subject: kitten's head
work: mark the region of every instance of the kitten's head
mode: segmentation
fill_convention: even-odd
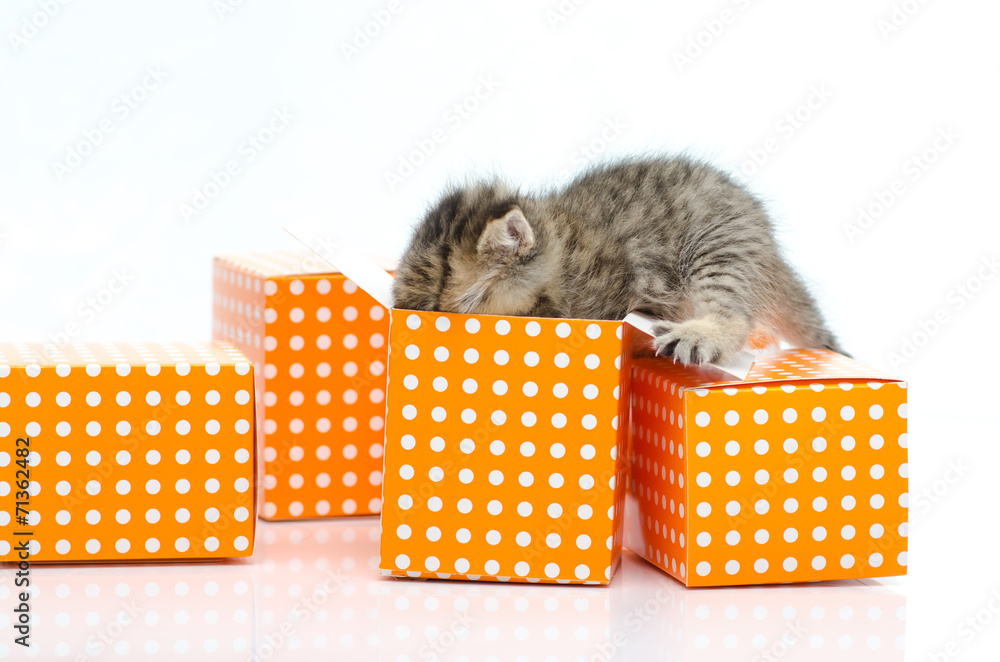
[[[537,210],[533,203],[498,182],[451,191],[430,211],[416,229],[410,245],[400,261],[393,289],[394,307],[407,309],[503,315],[537,314],[546,301],[547,263],[544,253],[546,239],[539,223],[531,218]]]

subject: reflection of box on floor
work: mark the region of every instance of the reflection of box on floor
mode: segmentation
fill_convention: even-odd
[[[536,586],[524,583],[514,584],[439,582],[384,582],[380,584],[379,609],[382,660],[464,660],[468,662],[486,662],[498,660],[579,660],[608,659],[599,654],[608,645],[612,614],[617,605],[619,590],[617,581],[611,587],[595,592],[572,586]]]
[[[0,494],[7,502],[0,514],[0,561],[20,561],[16,546],[26,539],[32,561],[183,560],[251,556],[256,525],[253,377],[250,361],[230,344],[172,344],[82,343],[63,346],[31,344],[0,344],[0,435],[5,445],[0,454]]]
[[[689,591],[631,553],[625,552],[622,566],[623,594],[617,604],[624,608],[615,610],[612,637],[620,642],[627,638],[627,659],[648,660],[735,662],[779,660],[790,662],[903,662],[904,648],[906,597],[872,580],[854,580],[791,586],[745,587]]]
[[[376,520],[368,518],[350,518],[337,521],[321,520],[262,526],[255,561],[258,593],[262,599],[256,626],[257,646],[253,660],[275,662],[326,659],[348,662],[378,660],[378,599],[371,586],[380,580],[378,573],[378,525]]]
[[[253,649],[255,600],[253,579],[247,566],[239,562],[223,562],[208,564],[135,565],[87,567],[57,566],[33,570],[30,578],[33,594],[30,603],[32,621],[30,657],[41,660],[117,659],[122,660],[197,660],[227,655],[245,659]],[[11,590],[0,599],[0,622],[18,605],[12,581]],[[13,659],[24,659],[15,651]],[[21,649],[8,640],[13,650]]]
[[[341,274],[308,252],[270,252],[216,257],[214,265],[213,337],[236,343],[257,365],[258,429],[263,448],[264,484],[263,518],[274,519],[378,513],[380,508],[388,320],[385,309]]]
[[[624,344],[631,394],[631,447],[627,546],[690,587],[813,581],[900,575],[906,572],[907,512],[906,385],[840,355],[824,350],[785,351],[758,356],[746,375],[733,376],[710,366],[696,369],[649,357],[648,320],[631,315],[626,323]]]

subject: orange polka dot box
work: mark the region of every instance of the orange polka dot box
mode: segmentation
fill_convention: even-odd
[[[620,562],[624,435],[618,435],[622,322],[458,314],[390,309],[389,340],[380,570],[390,576],[523,582],[608,584]],[[288,230],[321,257],[344,272],[383,305],[390,306],[392,279],[385,271],[350,248],[305,231]]]
[[[32,562],[136,561],[186,560],[249,556],[253,553],[256,511],[253,369],[248,359],[230,344],[20,344],[0,343],[0,497],[8,504],[0,512],[0,561],[20,561],[26,552]]]
[[[348,279],[307,250],[218,256],[214,262],[213,338],[234,343],[257,365],[258,436],[262,441],[264,479],[262,517],[269,520],[377,514],[381,506],[382,458],[384,426],[388,320],[387,310]]]
[[[826,349],[762,352],[750,363],[724,370],[711,366],[691,368],[650,356],[649,320],[632,314],[626,321],[624,342],[630,419],[624,427],[630,433],[626,526],[628,547],[687,586],[714,586],[870,578],[905,574],[907,563],[907,463],[906,384]]]
[[[619,376],[622,322],[433,313],[392,309],[391,313],[384,494],[380,556],[383,575],[532,582],[608,584],[620,561],[623,451],[619,436]]]

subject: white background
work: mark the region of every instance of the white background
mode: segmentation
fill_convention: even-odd
[[[849,0],[831,4],[782,0],[696,3],[619,1],[474,3],[438,0],[401,0],[385,26],[369,23],[389,2],[221,1],[51,3],[6,0],[0,16],[0,340],[199,340],[210,336],[210,259],[215,253],[297,246],[280,228],[293,222],[318,221],[370,252],[398,256],[413,225],[448,183],[494,172],[530,190],[564,183],[588,161],[642,153],[688,152],[735,173],[769,204],[790,260],[803,271],[847,348],[858,358],[910,381],[912,518],[907,637],[908,658],[922,660],[954,640],[963,659],[981,659],[1000,649],[1000,612],[969,641],[955,627],[989,603],[989,591],[1000,587],[995,505],[998,292],[996,271],[976,272],[1000,251],[996,196],[1000,54],[995,33],[1000,5],[983,1]],[[421,143],[444,135],[401,182],[386,181]],[[259,151],[245,142],[274,120],[276,111],[292,118]],[[858,233],[859,208],[877,206],[895,186],[894,198]],[[221,190],[210,185],[231,160],[240,169]],[[353,52],[345,50],[366,26],[375,34]],[[212,196],[205,208],[186,215],[200,193]],[[128,283],[119,293],[105,290],[123,272]],[[457,102],[475,108],[462,117],[452,109]],[[962,299],[958,286],[979,290]]]

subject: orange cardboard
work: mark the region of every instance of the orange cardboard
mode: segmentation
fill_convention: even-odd
[[[20,561],[19,548],[27,544],[30,561],[91,561],[184,560],[250,556],[253,552],[255,525],[255,464],[253,374],[251,363],[236,348],[227,344],[109,344],[83,343],[67,345],[1,343],[0,350],[0,495],[6,504],[0,512],[0,561]]]
[[[619,408],[620,322],[452,314],[392,309],[391,314],[384,489],[386,504],[382,514],[381,567],[384,575],[509,581],[605,584],[611,579],[619,560],[623,436],[618,437]]]
[[[620,560],[625,434],[619,434],[620,406],[621,322],[479,315],[390,309],[389,346],[380,568],[386,576],[527,582],[608,584]],[[305,227],[288,231],[328,262],[343,270],[383,305],[391,306],[392,277],[352,248]]]
[[[388,311],[344,276],[307,252],[273,252],[216,257],[214,264],[213,337],[235,343],[257,364],[258,429],[264,468],[262,517],[272,520],[332,516],[374,514],[380,511],[387,355]]]
[[[759,355],[742,380],[711,366],[693,368],[650,356],[650,337],[626,322],[624,344],[630,419],[629,486],[626,546],[688,586],[715,586],[866,578],[905,574],[907,561],[907,489],[906,384],[827,350],[783,350]]]

